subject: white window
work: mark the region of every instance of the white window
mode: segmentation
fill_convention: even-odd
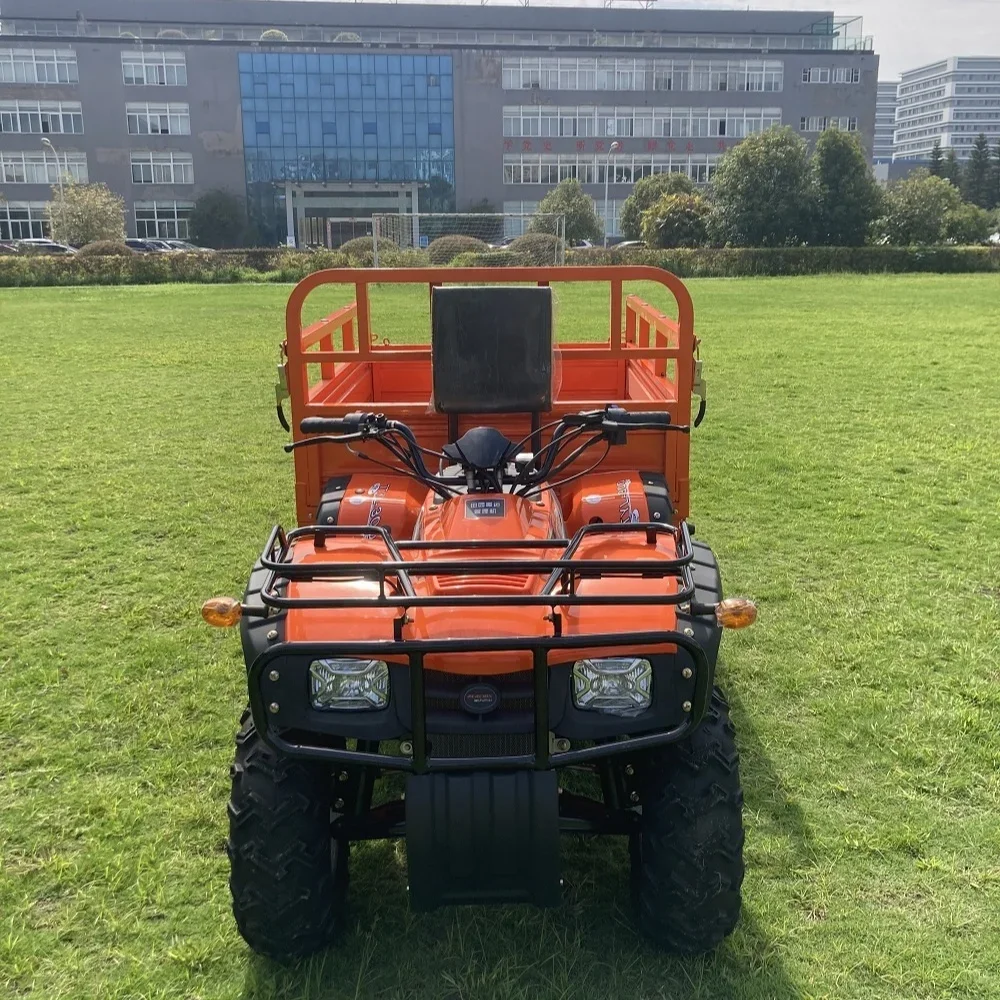
[[[190,135],[190,121],[189,106],[185,104],[168,104],[128,103],[126,106],[127,126],[129,134],[145,135],[150,134]]]
[[[79,82],[77,59],[75,52],[71,50],[31,49],[11,49],[0,48],[0,83],[49,84],[75,84]]]
[[[189,219],[194,206],[192,202],[163,201],[135,202],[136,235],[140,238],[158,238],[189,239]]]
[[[136,184],[194,184],[193,161],[191,154],[170,152],[131,152],[132,181]]]
[[[780,92],[783,88],[784,64],[779,60],[713,60],[574,57],[544,58],[515,56],[502,59],[502,87],[507,90],[540,88],[546,90],[671,91],[737,91]]]
[[[606,154],[585,153],[581,154],[519,155],[505,155],[503,159],[503,181],[505,185],[538,184],[553,186],[563,179],[574,178],[585,184],[604,184],[606,172],[609,183],[630,184],[653,173],[668,172],[684,173],[697,183],[705,183],[710,179],[721,156],[714,154],[620,154],[609,159]]]
[[[84,130],[81,104],[77,102],[33,101],[0,101],[0,133],[82,134]]]
[[[832,81],[836,84],[856,84],[860,82],[860,68],[854,67],[836,67],[833,71]]]
[[[843,116],[839,117],[814,117],[802,117],[800,121],[800,131],[807,132],[822,132],[829,128],[838,128],[844,131],[857,132],[858,121],[856,117]]]
[[[181,52],[150,52],[127,51],[122,53],[123,84],[131,86],[185,86],[187,82],[186,64],[185,55]]]
[[[541,138],[619,138],[720,137],[743,138],[747,135],[781,124],[781,108],[692,109],[683,107],[665,108],[630,107],[546,106],[524,105],[503,107],[503,134],[508,137]]]
[[[29,152],[0,152],[0,183],[11,184],[58,184],[61,180],[70,179],[79,183],[88,183],[88,176],[86,153],[66,153],[60,152],[55,156],[48,152],[38,151]]]
[[[48,204],[44,202],[0,201],[0,240],[14,240],[46,237],[49,233]]]
[[[505,201],[503,205],[504,221],[504,236],[519,236],[528,231],[532,216],[537,213],[539,204],[537,201]]]
[[[802,82],[810,84],[828,84],[830,81],[831,71],[829,67],[814,67],[803,69],[802,78]]]

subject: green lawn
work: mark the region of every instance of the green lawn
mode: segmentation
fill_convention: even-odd
[[[86,288],[0,291],[0,352],[5,416],[0,458],[0,996],[46,998],[391,998],[419,1000],[710,998],[714,1000],[996,998],[1000,993],[1000,394],[995,366],[1000,333],[1000,281],[996,276],[844,277],[692,282],[711,395],[707,422],[693,437],[693,521],[719,555],[729,592],[752,594],[762,609],[756,628],[725,637],[722,679],[732,699],[743,756],[748,828],[744,916],[739,932],[712,957],[683,961],[663,958],[638,941],[629,923],[623,843],[566,842],[564,904],[555,911],[465,909],[408,913],[401,846],[372,843],[353,852],[351,932],[341,947],[297,969],[283,970],[250,956],[230,918],[224,840],[232,734],[246,694],[236,636],[204,627],[197,606],[208,594],[237,593],[270,525],[292,520],[292,471],[273,412],[272,384],[287,288],[272,286]],[[591,336],[606,328],[602,300],[570,289],[560,296],[560,326]],[[374,304],[379,331],[400,339],[416,299],[385,293]]]

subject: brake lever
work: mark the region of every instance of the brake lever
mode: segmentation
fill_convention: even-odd
[[[283,446],[283,450],[287,453],[302,447],[323,443],[346,443],[354,441],[362,441],[366,439],[360,431],[356,433],[340,435],[320,435],[302,439],[289,443]]]
[[[606,420],[602,422],[601,428],[606,440],[612,445],[623,445],[627,443],[627,435],[629,431],[644,430],[662,430],[690,434],[691,430],[690,425],[681,425],[650,423],[645,424],[639,423],[622,424],[614,421]]]

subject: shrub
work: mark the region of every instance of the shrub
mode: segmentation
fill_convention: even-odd
[[[184,39],[187,37],[183,31],[178,29],[161,29],[155,37],[165,39]]]
[[[883,196],[857,134],[831,128],[823,132],[817,142],[811,163],[816,191],[816,208],[814,221],[813,242],[823,246],[861,246],[865,244],[874,221],[883,210]]]
[[[962,203],[961,196],[953,184],[941,177],[930,176],[925,170],[916,170],[906,179],[890,184],[885,201],[885,216],[876,224],[879,234],[889,243],[901,246],[920,244],[937,244],[946,238],[945,228],[948,215],[961,209]]]
[[[429,255],[428,250],[419,248],[410,248],[391,252],[392,266],[399,267],[427,267],[433,263]],[[382,261],[382,249],[380,244],[380,265],[385,266]]]
[[[349,256],[359,256],[365,253],[373,253],[373,238],[369,236],[355,238],[347,241],[338,248],[341,252]]]
[[[706,200],[697,194],[665,194],[642,214],[642,236],[650,247],[696,247],[702,245],[707,237],[707,221],[711,209]]]
[[[1000,273],[1000,247],[970,247],[948,246],[920,247],[871,246],[860,248],[834,247],[702,249],[591,249],[567,251],[567,263],[574,265],[636,264],[664,268],[683,278],[801,275],[842,272],[867,273]],[[0,255],[0,287],[152,284],[169,282],[212,283],[263,281],[294,282],[315,271],[334,267],[359,266],[359,260],[335,251],[306,252],[285,249],[270,251],[224,251],[212,254],[133,254],[129,256],[38,256],[26,254]],[[452,267],[507,267],[534,264],[532,260],[511,250],[491,250],[484,253],[463,252],[451,261]],[[428,263],[425,251],[395,251],[393,266],[420,266]]]
[[[597,240],[602,236],[603,226],[596,213],[593,200],[584,191],[579,181],[574,179],[565,179],[543,197],[538,208],[538,213],[532,220],[530,227],[532,232],[545,232],[552,224],[552,220],[541,217],[551,213],[563,215],[565,228],[564,238],[571,243],[583,240]]]
[[[78,255],[87,256],[134,256],[135,252],[123,243],[110,240],[101,240],[88,243],[78,251]]]
[[[810,240],[815,207],[815,188],[807,145],[791,128],[773,128],[751,135],[723,155],[716,170],[712,183],[713,205],[712,228],[718,242],[734,246],[767,247],[795,246]]]
[[[468,252],[460,254],[451,261],[451,267],[507,267],[530,266],[534,261],[520,253],[508,250],[491,249],[484,252]]]
[[[218,248],[240,246],[247,231],[247,217],[243,199],[231,192],[224,189],[214,189],[201,194],[195,202],[190,219],[191,232],[194,239],[199,245]]]
[[[997,221],[995,214],[966,201],[956,209],[946,213],[944,220],[944,235],[948,240],[960,245],[972,245],[985,242],[995,230]]]
[[[83,184],[71,183],[58,190],[49,206],[49,215],[52,239],[74,245],[83,245],[96,241],[123,242],[125,237],[124,220],[124,200],[102,183]]]
[[[622,234],[630,240],[638,240],[642,238],[642,213],[650,208],[665,195],[682,194],[695,194],[695,185],[687,175],[676,172],[663,172],[640,179],[635,185],[622,207],[620,222]]]
[[[713,248],[660,250],[646,249],[605,250],[598,248],[567,251],[567,264],[585,265],[634,264],[658,267],[672,272],[682,278],[706,277],[785,276],[842,273],[1000,273],[1000,248],[942,246],[918,247],[867,246],[858,248],[840,247],[737,248],[717,249]]]
[[[488,244],[474,237],[456,234],[456,235],[443,236],[432,241],[427,248],[427,253],[431,264],[442,265],[450,263],[458,254],[466,252],[484,252],[489,250]]]
[[[264,30],[260,37],[260,41],[288,41],[288,37],[286,33],[278,29],[272,29]]]
[[[551,234],[538,232],[529,232],[512,241],[507,252],[520,256],[526,262],[539,265],[558,263],[563,242],[556,236]]]

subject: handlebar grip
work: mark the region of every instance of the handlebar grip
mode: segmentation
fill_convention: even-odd
[[[622,409],[617,410],[613,409],[607,412],[606,419],[621,425],[650,424],[661,424],[665,426],[671,425],[671,415],[665,411],[629,412]]]
[[[301,433],[308,434],[324,434],[353,433],[358,431],[362,423],[368,415],[361,412],[353,412],[339,418],[313,417],[304,418],[299,425]]]

